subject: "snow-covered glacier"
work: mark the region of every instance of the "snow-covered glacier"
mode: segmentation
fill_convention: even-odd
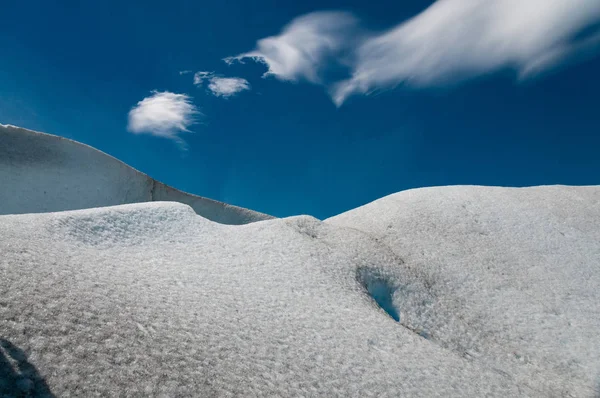
[[[568,187],[500,188],[462,186],[407,190],[324,221],[308,216],[264,220],[243,225],[227,225],[211,221],[184,203],[149,202],[56,212],[23,202],[22,209],[34,209],[37,213],[0,215],[0,395],[77,396],[282,396],[365,397],[598,396],[600,389],[600,187]],[[27,190],[18,185],[24,202],[40,200],[32,180]],[[14,180],[6,180],[6,162],[0,161],[2,190],[13,189]],[[38,142],[38,155],[53,163],[54,154]],[[0,213],[10,213],[5,202],[0,201]]]
[[[32,131],[13,126],[0,124],[0,182],[2,186],[0,193],[0,214],[15,214],[71,210],[131,203],[155,201],[176,201],[190,205],[197,213],[208,219],[225,224],[241,224],[274,218],[265,214],[182,192],[153,179],[118,160],[102,152],[84,144],[61,137]]]

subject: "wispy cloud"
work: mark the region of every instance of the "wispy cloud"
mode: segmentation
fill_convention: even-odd
[[[349,95],[356,93],[368,93],[374,90],[387,88],[403,83],[418,87],[442,84],[509,68],[517,71],[520,78],[532,76],[559,63],[580,44],[576,34],[600,18],[600,2],[596,0],[497,0],[493,1],[471,0],[439,0],[421,14],[385,33],[371,37],[358,48],[356,61],[351,79],[334,86],[331,92],[335,102],[340,106]]]
[[[201,85],[204,81],[209,79],[214,76],[214,72],[200,71],[199,71],[194,74],[194,85]]]
[[[245,79],[237,77],[223,77],[215,75],[214,72],[201,71],[194,73],[194,85],[201,86],[208,80],[208,88],[214,96],[227,98],[233,96],[242,91],[249,90],[251,89],[249,82]]]
[[[151,96],[145,98],[137,103],[130,111],[128,117],[128,131],[137,134],[150,134],[156,136],[172,139],[183,145],[185,143],[178,135],[189,131],[188,127],[195,123],[196,118],[200,113],[196,107],[191,101],[191,97],[184,94],[179,94],[168,92],[163,92],[153,91]]]
[[[519,78],[527,78],[549,69],[581,52],[596,49],[600,42],[599,31],[581,38],[584,29],[596,26],[600,18],[600,0],[439,0],[420,14],[384,32],[365,33],[353,17],[347,13],[333,12],[312,13],[296,19],[283,29],[280,35],[259,40],[255,50],[225,59],[229,63],[247,58],[265,63],[268,68],[266,75],[272,75],[282,80],[302,80],[326,86],[336,104],[341,105],[351,94],[365,94],[403,84],[418,87],[432,86],[454,82],[504,69],[514,69]],[[350,77],[342,81],[329,81],[322,78],[322,72],[333,63],[349,67]]]
[[[183,75],[188,74],[193,72],[190,70],[181,70],[183,71],[179,71],[179,75]]]
[[[243,63],[243,59],[250,59],[267,64],[268,70],[264,76],[273,76],[281,80],[295,81],[300,80],[306,80],[313,83],[322,83],[321,72],[329,62],[335,62],[343,57],[344,50],[350,47],[358,29],[358,22],[351,14],[344,12],[315,12],[295,19],[283,29],[280,35],[265,38],[258,41],[255,50],[232,57],[228,57],[223,60],[229,64],[238,61]]]
[[[228,97],[232,96],[242,91],[246,90],[250,90],[250,86],[247,80],[240,78],[235,77],[233,78],[227,78],[215,77],[210,80],[208,87],[215,96]]]

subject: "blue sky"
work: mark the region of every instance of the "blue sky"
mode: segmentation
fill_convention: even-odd
[[[436,185],[469,184],[520,186],[547,184],[600,184],[600,78],[600,0],[499,0],[494,3],[471,0],[409,1],[305,1],[301,2],[251,1],[205,2],[180,0],[132,2],[26,1],[1,2],[2,23],[0,27],[0,122],[65,136],[93,146],[162,181],[183,190],[279,216],[307,214],[325,218],[403,189]]]

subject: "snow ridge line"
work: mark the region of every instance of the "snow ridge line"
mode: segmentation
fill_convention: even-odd
[[[197,214],[214,222],[231,225],[240,225],[275,218],[269,215],[181,191],[164,184],[109,155],[88,145],[67,138],[29,130],[9,125],[0,125],[0,185],[11,188],[6,190],[0,190],[0,215],[9,214],[40,213],[82,209],[152,201],[174,201],[191,206]]]

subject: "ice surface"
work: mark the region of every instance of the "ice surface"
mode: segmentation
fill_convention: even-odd
[[[157,181],[102,152],[83,144],[60,137],[0,124],[0,182],[3,186],[0,190],[0,214],[16,214],[45,212],[80,209],[150,201],[176,201],[190,205],[197,213],[208,219],[225,224],[241,224],[273,218],[264,214],[178,191]]]
[[[279,219],[177,191],[92,148],[63,138],[0,125],[0,258],[0,396],[308,396],[399,397],[561,396],[599,397],[600,393],[600,187],[541,187],[521,189],[474,187],[427,188],[398,193],[322,222],[307,216]]]
[[[12,379],[0,384],[0,395],[10,388],[49,389],[54,395],[101,396],[343,396],[368,397],[595,396],[600,379],[599,354],[600,307],[600,187],[546,187],[527,189],[449,187],[402,192],[323,222],[307,216],[263,221],[239,226],[222,225],[197,216],[189,206],[171,202],[155,202],[65,212],[0,216],[0,338],[21,350],[30,370],[19,370],[19,360],[0,361]],[[386,305],[400,317],[398,323],[383,309]]]
[[[401,323],[412,330],[425,331],[429,340],[460,355],[506,374],[518,385],[530,386],[530,394],[546,396],[599,396],[600,389],[600,187],[552,187],[518,189],[479,187],[450,187],[413,190],[392,195],[328,220],[328,224],[359,229],[388,247],[404,261],[402,268],[422,286],[418,289],[396,270],[399,286],[394,296],[394,304],[401,308]]]

